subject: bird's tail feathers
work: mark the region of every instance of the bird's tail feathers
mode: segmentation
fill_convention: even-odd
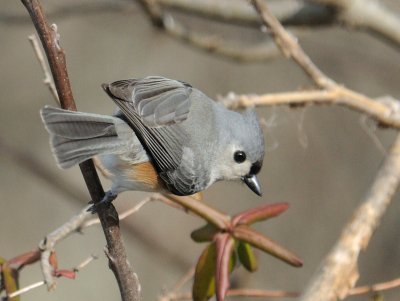
[[[71,167],[97,155],[116,152],[124,146],[124,138],[120,136],[128,133],[129,127],[120,119],[115,117],[96,114],[69,111],[49,106],[45,106],[40,112],[44,124],[47,130],[50,134],[50,143],[58,165],[63,169]]]

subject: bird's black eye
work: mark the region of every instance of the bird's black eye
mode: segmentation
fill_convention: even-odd
[[[241,151],[236,151],[234,154],[234,158],[235,162],[239,163],[243,163],[246,159],[246,155],[245,152]]]

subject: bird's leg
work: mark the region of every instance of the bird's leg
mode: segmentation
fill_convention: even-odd
[[[103,198],[100,202],[96,203],[93,202],[93,200],[88,203],[93,205],[89,207],[87,211],[92,212],[90,213],[95,214],[101,206],[105,206],[109,207],[112,202],[118,195],[118,194],[111,190],[107,190],[109,191],[106,191],[104,196]]]

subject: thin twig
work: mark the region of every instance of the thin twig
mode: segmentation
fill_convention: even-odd
[[[277,93],[273,93],[261,95],[236,95],[232,93],[220,100],[224,105],[233,109],[254,106],[303,105],[338,105],[347,107],[351,109],[367,115],[377,121],[379,124],[400,129],[400,105],[398,100],[388,97],[373,99],[363,95],[354,92],[343,87],[337,86],[337,88],[318,90],[300,91]]]
[[[120,214],[119,215],[119,219],[122,220],[126,218],[140,210],[142,207],[148,203],[153,200],[152,197],[148,197],[141,201],[135,206],[125,211]]]
[[[150,196],[142,200],[136,205],[134,207],[130,208],[123,212],[119,214],[119,219],[120,221],[126,218],[140,210],[142,207],[151,201],[154,200],[154,196]],[[95,225],[100,223],[100,220],[98,218],[94,218],[89,220],[88,220],[83,223],[82,224],[79,229],[80,232],[83,228],[90,227],[90,226]]]
[[[270,28],[277,45],[285,56],[294,59],[305,73],[321,88],[331,88],[336,86],[335,82],[325,75],[311,60],[303,50],[294,36],[287,31],[285,29],[275,16],[274,16],[265,2],[261,0],[252,0],[251,2],[260,15],[264,25]]]
[[[46,281],[41,281],[37,282],[15,291],[7,296],[10,299],[16,297],[34,289],[44,285],[46,284]],[[96,259],[97,259],[97,256],[93,255],[89,256],[89,257],[79,264],[74,268],[73,269],[74,272],[78,272],[85,267],[91,262]]]
[[[123,212],[119,215],[119,220],[122,220],[131,215],[135,213],[151,201],[158,201],[163,203],[171,207],[185,212],[186,213],[191,213],[195,215],[203,218],[211,223],[215,224],[222,228],[229,223],[229,216],[228,216],[205,204],[197,200],[190,196],[177,196],[169,194],[165,195],[158,193],[154,193],[142,200],[135,206]],[[94,218],[85,221],[76,229],[80,231],[87,227],[100,223],[98,218]]]
[[[16,297],[29,291],[44,285],[47,283],[44,281],[40,281],[35,283],[34,283],[25,287],[15,291],[7,296],[10,299]]]
[[[349,291],[348,295],[350,296],[366,294],[372,292],[378,292],[382,291],[396,288],[400,287],[400,278],[398,278],[385,282],[379,283],[371,285],[362,286],[353,288]]]
[[[213,208],[202,202],[197,201],[189,196],[178,196],[169,194],[167,195],[159,195],[158,198],[166,202],[171,201],[180,205],[186,209],[184,210],[189,210],[198,216],[204,219],[210,223],[218,227],[218,228],[225,229],[230,223],[230,217],[227,215]]]
[[[377,150],[381,153],[383,157],[386,157],[388,154],[386,147],[384,145],[381,140],[378,136],[376,132],[378,127],[377,127],[376,123],[371,123],[367,115],[364,115],[359,118],[359,123],[361,127],[363,130],[371,140],[376,147]]]
[[[193,266],[175,283],[171,290],[168,291],[164,291],[162,295],[158,297],[158,301],[168,301],[173,300],[174,295],[175,296],[180,295],[178,292],[187,282],[193,278],[195,271],[195,267]],[[189,292],[189,294],[191,300],[191,295]]]
[[[171,290],[171,292],[176,292],[182,288],[194,275],[195,273],[195,267],[193,266],[177,281]]]
[[[91,255],[86,259],[79,264],[75,267],[73,269],[74,272],[78,272],[84,268],[90,263],[94,260],[97,260],[98,258],[98,256],[93,254]]]
[[[357,266],[357,262],[360,251],[367,247],[372,235],[379,224],[383,215],[391,201],[400,181],[400,136],[399,134],[384,163],[376,176],[374,181],[363,202],[356,211],[351,220],[344,229],[338,241],[324,260],[316,273],[309,283],[302,297],[301,301],[333,300],[346,297],[349,293],[350,288],[354,286],[359,276]]]
[[[41,51],[39,43],[37,37],[33,34],[28,37],[28,38],[31,43],[31,44],[42,69],[44,76],[45,76],[43,81],[46,86],[48,87],[53,98],[58,105],[60,105],[60,102],[58,98],[57,90],[56,89],[50,73],[46,65],[43,52]]]
[[[41,251],[41,267],[44,278],[46,283],[49,290],[55,290],[56,284],[53,268],[49,261],[51,254],[54,250],[56,243],[65,238],[76,231],[80,226],[91,214],[87,211],[88,207],[86,207],[80,211],[80,213],[74,216],[67,222],[49,234],[40,242],[39,247]]]

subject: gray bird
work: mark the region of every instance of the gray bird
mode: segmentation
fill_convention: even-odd
[[[264,151],[264,139],[254,109],[248,109],[241,113],[227,109],[187,83],[156,76],[152,76],[141,79],[129,79],[101,85],[118,107],[114,116],[69,111],[57,108],[46,106],[41,110],[42,119],[49,134],[51,147],[59,166],[64,169],[73,166],[91,158],[95,159],[96,164],[105,176],[112,181],[112,187],[106,194],[101,203],[111,203],[120,192],[129,190],[170,192],[176,195],[190,195],[204,190],[216,181],[241,179],[252,191],[261,196],[261,190],[256,177],[262,166]],[[96,210],[96,206],[92,207],[92,211]]]

